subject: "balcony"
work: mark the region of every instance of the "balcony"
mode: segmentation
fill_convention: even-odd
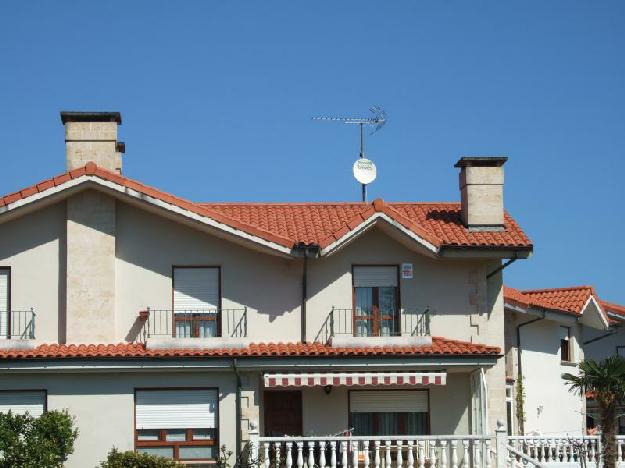
[[[35,338],[35,321],[36,315],[33,309],[26,310],[0,311],[0,349],[23,348],[27,348],[33,345],[33,341]]]
[[[421,311],[411,311],[403,309],[398,313],[375,308],[368,310],[357,308],[332,308],[317,336],[317,341],[324,342],[336,347],[385,346],[396,346],[427,345],[431,344],[430,329],[430,319],[431,313],[429,309]]]
[[[140,318],[146,322],[143,328],[143,335],[148,348],[174,348],[178,347],[201,348],[228,347],[242,347],[247,346],[247,307],[234,309],[174,310],[148,308],[140,313]]]

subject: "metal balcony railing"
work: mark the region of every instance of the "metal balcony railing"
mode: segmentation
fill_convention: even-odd
[[[146,322],[144,330],[147,337],[207,338],[212,337],[247,337],[247,307],[236,309],[204,309],[182,310],[147,309],[143,312]]]
[[[333,308],[324,323],[317,337],[318,341],[328,341],[332,337],[338,335],[345,335],[357,337],[412,336],[430,336],[430,317],[431,313],[429,309],[422,311],[411,311],[403,309],[399,312],[380,310],[367,310],[356,308]]]
[[[35,339],[35,320],[36,314],[32,308],[28,310],[0,311],[0,339],[13,339],[18,340]]]

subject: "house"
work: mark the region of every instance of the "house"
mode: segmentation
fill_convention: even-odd
[[[124,144],[118,141],[119,113],[62,112],[66,144],[66,172],[0,198],[0,318],[0,410],[39,412],[67,407],[81,431],[69,467],[95,466],[113,446],[168,456],[194,463],[216,458],[218,446],[243,447],[255,428],[264,436],[332,435],[347,431],[364,436],[433,434],[461,437],[448,445],[452,459],[469,461],[469,435],[492,433],[498,420],[506,419],[504,332],[503,260],[528,258],[533,244],[503,208],[503,168],[506,157],[463,157],[455,164],[460,173],[460,203],[391,203],[378,199],[371,203],[234,203],[192,202],[154,188],[122,175]]]
[[[565,373],[577,374],[577,364],[584,359],[601,360],[616,354],[625,355],[625,307],[603,301],[592,286],[573,287],[532,290],[519,290],[509,287],[504,288],[506,326],[505,337],[506,372],[508,385],[508,428],[513,434],[564,435],[577,436],[584,435],[589,427],[594,427],[597,411],[593,401],[570,392],[561,376]],[[621,433],[625,433],[625,416],[620,421]]]

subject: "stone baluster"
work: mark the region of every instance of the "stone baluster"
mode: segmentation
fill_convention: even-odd
[[[435,440],[431,440],[429,443],[429,450],[430,466],[431,468],[435,468],[437,463],[437,444]]]
[[[407,468],[414,468],[414,460],[413,447],[414,441],[410,440],[406,442],[408,447],[407,456]]]
[[[268,442],[264,442],[263,445],[263,460],[265,468],[269,468],[270,466],[270,462],[269,451],[270,443]]]
[[[375,439],[374,444],[374,467],[376,468],[380,468],[380,441]]]
[[[275,468],[280,468],[281,463],[280,460],[281,446],[281,442],[274,442],[275,459],[274,462]]]
[[[326,453],[325,451],[327,443],[324,441],[320,441],[319,444],[319,466],[322,468],[326,468]]]
[[[451,468],[458,468],[457,451],[457,440],[451,440],[450,445],[451,457],[450,455],[451,461],[450,459],[451,464]]]
[[[482,441],[480,440],[475,440],[474,438],[473,442],[474,456],[473,462],[473,467],[476,468],[480,468],[481,466]]]
[[[348,466],[348,445],[347,441],[341,441],[340,445],[341,455],[341,463],[343,468],[347,468]]]
[[[425,466],[425,441],[423,440],[419,440],[417,441],[418,453],[417,452],[418,460],[418,468],[424,468]]]
[[[538,460],[542,462],[544,460],[545,452],[544,440],[543,438],[539,438],[538,441],[538,445],[537,449],[538,453]]]
[[[391,442],[392,441],[389,440],[385,441],[385,468],[391,468],[392,466],[391,451]]]
[[[491,468],[491,441],[492,440],[488,439],[485,442],[485,451],[484,462],[485,468]]]
[[[286,442],[286,449],[285,447],[286,453],[286,457],[285,462],[286,468],[291,468],[293,464],[292,453],[292,447],[293,443],[291,442]]]
[[[307,462],[308,468],[314,468],[315,466],[314,450],[315,446],[315,442],[313,441],[309,441],[308,444],[308,458]]]
[[[396,467],[399,468],[403,468],[403,452],[402,454],[403,448],[403,441],[397,439],[396,444],[397,449],[396,462]]]
[[[297,468],[302,468],[304,464],[303,454],[303,450],[304,442],[297,442],[296,445],[297,449],[297,453],[296,464]]]
[[[330,459],[330,467],[332,468],[336,468],[337,464],[336,442],[337,441],[330,441],[331,456]]]
[[[469,440],[462,440],[463,450],[462,468],[468,468],[469,464],[469,448],[468,450],[469,444]]]
[[[370,464],[369,446],[369,442],[370,441],[367,440],[363,441],[364,461],[364,468],[369,468]]]
[[[595,462],[596,460],[595,442],[592,438],[589,442],[590,450],[589,449],[590,458],[590,462]]]
[[[358,447],[358,442],[353,440],[352,445],[352,467],[354,468],[358,468],[359,463],[358,456],[359,452]]]
[[[617,461],[619,462],[623,461],[623,450],[622,446],[623,444],[623,440],[616,439],[618,440],[616,441],[617,447]]]
[[[448,468],[448,459],[447,446],[448,442],[446,440],[442,440],[440,441],[441,449],[441,468]]]

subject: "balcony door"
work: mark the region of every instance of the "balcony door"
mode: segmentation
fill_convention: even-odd
[[[392,336],[401,334],[401,330],[399,318],[400,300],[398,281],[398,266],[353,266],[353,295],[354,299],[353,326],[354,336]]]
[[[10,286],[9,273],[11,271],[7,268],[0,268],[0,339],[5,339],[9,337],[9,284]]]
[[[176,337],[210,337],[219,336],[220,326],[220,309],[221,305],[220,282],[220,267],[173,267],[173,325]]]

